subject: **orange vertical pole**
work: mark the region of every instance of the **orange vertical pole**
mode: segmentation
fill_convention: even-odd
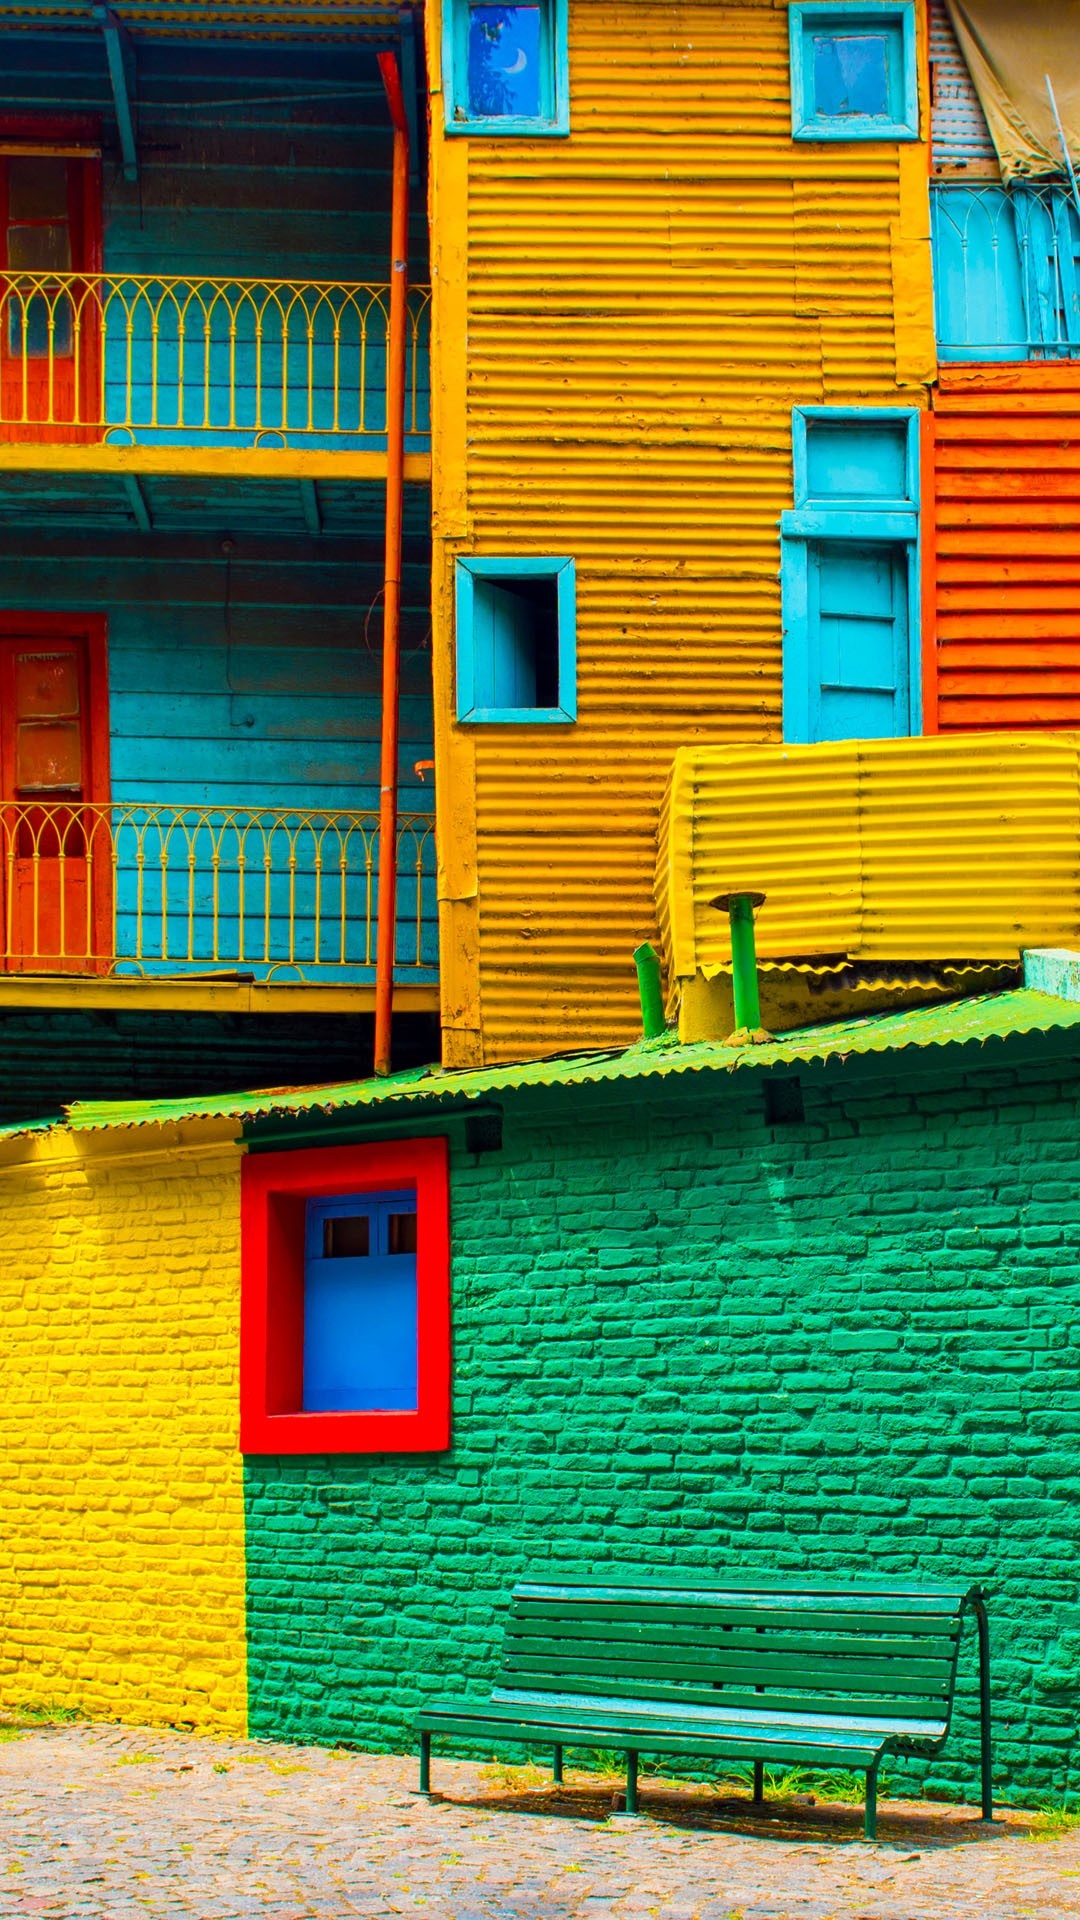
[[[920,512],[921,602],[922,700],[924,736],[939,732],[939,673],[937,631],[938,619],[936,425],[934,412],[930,407],[920,418]]]
[[[386,1076],[391,1070],[392,1032],[396,930],[400,623],[403,519],[409,191],[409,134],[397,57],[390,52],[379,54],[379,65],[394,130],[393,163],[390,303],[387,351],[387,484],[386,499],[379,852],[377,903],[376,990],[374,1066],[376,1074]]]

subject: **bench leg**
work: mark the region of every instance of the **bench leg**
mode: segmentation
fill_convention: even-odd
[[[419,1790],[420,1794],[429,1794],[430,1788],[431,1732],[426,1730],[420,1732],[420,1767]]]
[[[627,1767],[625,1805],[627,1814],[638,1814],[638,1755],[636,1751],[629,1750],[626,1756],[626,1763]]]
[[[979,1648],[980,1692],[981,1765],[982,1821],[989,1822],[993,1821],[991,1699],[990,1682],[990,1646],[988,1620],[984,1603],[980,1600],[975,1603]]]
[[[764,1763],[757,1759],[753,1764],[753,1803],[757,1806],[762,1805],[764,1801]]]
[[[558,1785],[563,1784],[563,1746],[557,1743],[553,1749],[553,1782]]]
[[[864,1838],[870,1841],[877,1840],[877,1796],[878,1770],[876,1765],[867,1771],[864,1822]]]

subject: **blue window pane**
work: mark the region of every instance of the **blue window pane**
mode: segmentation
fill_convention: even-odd
[[[308,1202],[305,1250],[304,1308],[303,1407],[304,1411],[415,1411],[418,1404],[418,1315],[415,1194],[405,1192]]]
[[[844,36],[830,34],[814,38],[814,104],[817,115],[832,118],[853,116],[889,118],[889,36],[868,34]]]
[[[469,114],[476,117],[506,118],[510,117],[539,118],[543,112],[541,6],[476,4],[470,7],[467,67]]]

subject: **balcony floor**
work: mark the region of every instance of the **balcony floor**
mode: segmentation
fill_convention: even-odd
[[[42,975],[12,973],[0,975],[0,1008],[171,1011],[199,1011],[225,1014],[372,1013],[375,1005],[375,983],[318,985],[254,982],[247,976],[224,973],[170,978],[121,978],[72,973]],[[438,1013],[439,993],[437,978],[428,983],[405,982],[395,985],[395,1010],[402,1013]]]

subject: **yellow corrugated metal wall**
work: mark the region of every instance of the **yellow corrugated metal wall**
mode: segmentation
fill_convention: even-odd
[[[849,957],[861,961],[1016,960],[1022,947],[1074,943],[1080,931],[1080,735],[998,733],[792,746],[754,753],[728,748],[685,749],[676,758],[664,811],[657,879],[668,971],[672,978],[710,977],[731,965],[727,917],[709,904],[721,890],[765,893],[755,926],[761,960]]]
[[[887,144],[798,145],[791,140],[786,7],[699,0],[571,0],[572,137],[524,142],[442,136],[437,11],[428,28],[433,87],[435,613],[437,740],[442,872],[445,1053],[451,1063],[539,1054],[569,1045],[630,1040],[639,1028],[631,949],[655,930],[652,890],[658,811],[675,749],[692,741],[775,741],[780,737],[781,665],[778,513],[791,503],[790,415],[794,403],[919,403],[933,368],[925,147]],[[578,721],[573,727],[460,727],[452,722],[452,558],[462,554],[574,554],[578,570]]]

